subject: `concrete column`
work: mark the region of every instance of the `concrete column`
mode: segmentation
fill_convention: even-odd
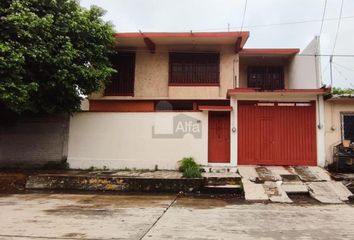
[[[325,119],[324,110],[324,103],[323,96],[318,96],[316,103],[316,113],[317,133],[317,165],[323,167],[325,166],[325,128],[324,117]]]
[[[230,125],[231,123],[230,130],[231,128],[230,135],[230,162],[231,166],[237,166],[237,136],[238,132],[237,123],[237,100],[233,98],[231,98],[230,103],[233,109],[231,113],[231,118]]]

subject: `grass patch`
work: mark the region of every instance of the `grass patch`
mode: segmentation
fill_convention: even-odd
[[[199,164],[196,163],[192,157],[188,157],[190,158],[183,158],[179,163],[179,172],[180,170],[183,174],[183,177],[188,178],[200,178],[202,177],[201,170],[202,170]]]

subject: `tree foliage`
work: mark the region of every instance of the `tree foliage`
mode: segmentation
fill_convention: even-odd
[[[82,97],[98,90],[107,82],[110,76],[114,72],[109,61],[109,56],[112,52],[114,45],[114,32],[111,24],[104,22],[101,18],[104,13],[102,9],[95,7],[83,9],[76,0],[0,0],[0,104],[11,110],[20,113],[25,111],[51,113],[71,112],[79,110]]]

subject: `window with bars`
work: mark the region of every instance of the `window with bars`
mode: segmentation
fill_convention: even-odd
[[[283,67],[281,66],[249,66],[248,69],[248,87],[253,88],[259,88],[265,90],[271,90],[284,89],[284,78]]]
[[[219,85],[219,53],[170,53],[169,58],[169,85],[212,85]]]
[[[113,74],[111,78],[111,82],[106,86],[105,91],[106,96],[134,96],[134,87],[135,65],[135,52],[119,52],[111,58],[111,63],[112,61],[113,66],[117,71],[117,73]]]
[[[354,112],[350,113],[342,113],[342,139],[345,140],[350,140],[351,143],[354,142]]]

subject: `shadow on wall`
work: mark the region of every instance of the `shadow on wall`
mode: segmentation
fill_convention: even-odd
[[[69,117],[67,116],[52,115],[40,116],[29,116],[17,117],[7,114],[2,119],[0,123],[0,168],[34,168],[45,167],[62,168],[66,166],[68,140],[69,122]]]

